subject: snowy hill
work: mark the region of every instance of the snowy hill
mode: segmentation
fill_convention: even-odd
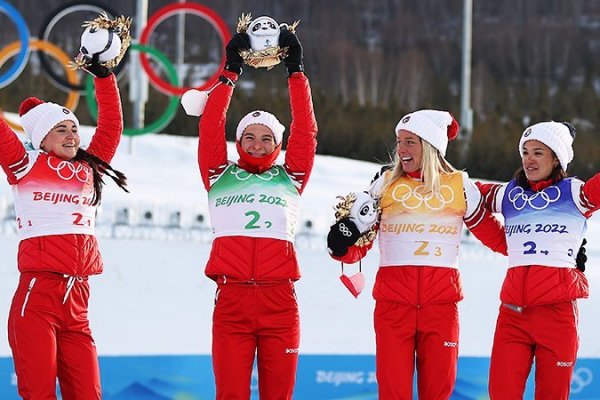
[[[210,355],[211,321],[215,285],[202,274],[210,249],[206,193],[201,182],[196,159],[197,139],[158,135],[146,135],[133,139],[133,154],[128,153],[129,138],[124,138],[112,165],[127,174],[132,194],[123,193],[109,182],[103,196],[104,202],[98,218],[98,234],[105,263],[105,273],[91,279],[90,321],[100,356],[109,357],[135,356]],[[354,299],[339,281],[340,265],[328,256],[325,247],[325,236],[332,221],[335,196],[366,188],[379,166],[375,164],[326,156],[317,156],[310,182],[302,198],[301,229],[297,239],[299,259],[304,277],[297,284],[302,328],[301,353],[318,357],[304,359],[307,364],[325,355],[373,355],[375,348],[372,315],[374,304],[370,294],[378,263],[378,251],[371,251],[362,264],[368,286],[358,299]],[[466,300],[460,303],[461,327],[460,357],[489,357],[499,302],[499,291],[505,272],[505,260],[482,246],[476,239],[464,235],[460,261]],[[600,324],[597,313],[600,308],[600,246],[595,238],[600,237],[600,224],[596,216],[589,222],[588,270],[591,292],[590,299],[580,302],[580,358],[600,358],[600,345],[597,340]],[[0,325],[5,328],[10,303],[18,278],[16,259],[18,240],[14,232],[10,206],[12,199],[9,187],[3,177],[0,187]],[[0,329],[0,370],[10,355],[5,329]],[[129,210],[128,224],[117,225],[125,209]],[[358,266],[347,266],[346,274],[357,272]],[[235,148],[230,146],[230,158],[235,159]],[[135,383],[127,390],[140,391]]]

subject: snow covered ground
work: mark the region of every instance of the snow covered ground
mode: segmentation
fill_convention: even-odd
[[[104,203],[98,219],[98,234],[105,263],[105,273],[91,280],[92,292],[90,318],[100,356],[147,355],[210,355],[212,305],[215,285],[202,274],[210,249],[210,235],[206,228],[208,222],[206,193],[201,183],[196,159],[197,139],[159,135],[146,135],[133,139],[133,153],[128,152],[129,138],[124,138],[112,165],[127,174],[131,194],[123,193],[109,182],[103,195]],[[378,251],[372,251],[362,263],[367,283],[365,291],[355,300],[339,281],[340,265],[329,258],[325,248],[325,236],[332,221],[335,196],[366,188],[379,166],[375,164],[326,156],[317,156],[311,179],[302,199],[301,230],[298,236],[298,251],[303,277],[297,285],[302,327],[301,353],[318,355],[337,354],[374,354],[374,339],[372,315],[374,304],[370,294],[378,263]],[[460,356],[489,357],[499,302],[498,295],[505,271],[505,260],[482,246],[477,240],[464,235],[460,261],[465,297],[460,304],[461,331]],[[590,220],[588,238],[588,277],[591,289],[590,299],[580,302],[580,357],[600,359],[600,344],[597,339],[600,323],[597,317],[600,306],[600,224],[596,216]],[[0,327],[5,327],[10,303],[17,281],[16,255],[18,240],[12,227],[10,187],[3,178],[0,184],[0,319]],[[5,329],[0,329],[0,358],[11,356]],[[124,208],[129,210],[129,225],[113,225]],[[347,266],[346,274],[356,273],[358,266]],[[173,226],[178,214],[181,219],[180,227]],[[236,158],[234,147],[230,146],[230,158]]]

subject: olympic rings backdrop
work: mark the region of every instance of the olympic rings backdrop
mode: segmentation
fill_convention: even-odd
[[[66,65],[76,54],[69,54],[62,49],[60,43],[50,43],[51,32],[69,15],[78,12],[85,11],[96,15],[105,10],[111,17],[123,14],[111,7],[96,1],[74,1],[57,8],[48,14],[39,30],[38,38],[31,37],[31,31],[25,19],[17,9],[6,1],[0,0],[0,12],[8,17],[15,27],[17,34],[14,41],[0,49],[0,68],[11,61],[10,65],[0,76],[0,89],[6,87],[20,78],[34,51],[38,55],[41,67],[50,81],[58,88],[66,93],[65,106],[73,111],[78,107],[81,94],[86,96],[86,104],[93,119],[97,119],[97,106],[93,93],[93,81],[91,77],[82,81],[83,73],[70,70]],[[144,72],[148,77],[151,85],[169,98],[168,104],[163,113],[156,119],[137,129],[126,127],[123,134],[131,136],[160,131],[171,122],[177,112],[180,95],[192,88],[181,85],[182,80],[173,64],[165,54],[150,45],[153,34],[164,21],[174,16],[188,14],[199,17],[209,23],[210,27],[215,30],[223,50],[231,35],[230,31],[222,18],[213,9],[197,3],[173,3],[160,8],[148,17],[148,21],[139,38],[134,38],[128,54],[114,71],[120,79],[129,61],[129,55],[139,57]],[[219,63],[212,74],[195,89],[204,90],[210,88],[217,82],[219,74],[225,63],[225,51],[221,50]],[[64,75],[58,74],[50,64],[49,57],[65,67]],[[167,79],[163,79],[150,62],[149,57],[153,59],[166,75]],[[22,131],[22,126],[7,120],[8,124],[15,130]],[[0,118],[4,112],[0,109]]]
[[[24,79],[23,72],[33,56],[37,56],[41,67],[52,84],[65,93],[62,104],[74,111],[83,102],[93,118],[97,118],[97,105],[93,90],[93,79],[86,74],[68,69],[65,65],[76,55],[65,50],[64,43],[52,42],[52,34],[70,14],[85,12],[95,15],[104,10],[112,16],[123,14],[112,6],[96,1],[73,1],[49,12],[37,32],[37,37],[32,37],[30,26],[19,10],[5,0],[0,0],[0,13],[9,18],[11,26],[0,28],[16,32],[7,45],[0,45],[0,89],[7,87],[19,79]],[[206,399],[215,397],[211,356],[206,354],[156,356],[152,349],[148,349],[148,355],[130,356],[100,355],[104,399]],[[223,49],[231,34],[223,19],[212,9],[197,3],[183,3],[173,2],[151,14],[146,25],[115,72],[119,78],[125,76],[124,72],[133,57],[138,57],[143,70],[154,88],[169,98],[163,113],[141,128],[125,128],[124,135],[136,135],[159,131],[169,124],[178,109],[179,97],[189,87],[184,87],[181,77],[169,57],[151,44],[159,26],[176,15],[189,14],[202,19],[215,31],[221,44],[220,62],[214,66],[215,71],[197,88],[204,90],[214,85],[224,64]],[[375,375],[375,357],[371,355],[356,355],[348,354],[308,355],[300,354],[295,399],[378,399]],[[464,357],[460,356],[456,386],[452,399],[487,399],[487,381],[490,357]],[[600,358],[578,359],[571,385],[571,399],[600,399]],[[435,208],[441,203],[452,201],[455,195],[449,187],[440,198],[423,195],[416,190],[397,191],[398,200],[413,206]],[[11,357],[0,357],[0,400],[18,399],[13,363]],[[529,198],[515,192],[511,198],[519,204],[554,201],[553,198]],[[257,373],[252,373],[252,397],[257,398]],[[525,394],[526,398],[533,398],[532,372]],[[64,74],[57,73],[50,63],[63,65]],[[22,130],[19,125],[8,121],[13,130]],[[85,101],[80,101],[83,94]]]

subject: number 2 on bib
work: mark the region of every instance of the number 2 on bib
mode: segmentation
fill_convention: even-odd
[[[413,254],[417,256],[429,256],[430,254],[429,250],[428,249],[430,243],[427,241],[420,241],[421,245],[415,250]],[[435,247],[434,256],[438,257],[442,255],[441,248],[439,247]]]
[[[245,229],[257,229],[262,227],[256,223],[259,221],[261,216],[259,212],[255,211],[249,211],[244,214],[245,215],[251,217],[251,220],[245,225]],[[273,224],[269,221],[265,221],[264,224],[266,228],[270,228]]]

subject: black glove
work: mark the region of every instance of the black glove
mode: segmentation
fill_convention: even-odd
[[[99,57],[99,52],[90,58],[88,58],[86,63],[83,69],[87,72],[94,76],[99,78],[103,78],[108,77],[111,73],[110,69],[100,64]]]
[[[360,233],[355,224],[348,217],[342,219],[333,225],[331,227],[327,239],[328,248],[331,254],[338,257],[344,256],[347,252],[349,247],[355,243],[360,238]]]
[[[235,33],[229,42],[226,46],[226,60],[225,69],[231,72],[233,72],[239,75],[242,73],[242,68],[243,60],[239,52],[241,50],[245,50],[250,49],[250,41],[248,35],[245,33]]]
[[[587,243],[587,241],[584,237],[584,239],[576,257],[576,268],[583,272],[585,271],[585,264],[587,261],[586,248],[584,247]]]
[[[285,25],[281,29],[279,39],[279,47],[283,48],[288,47],[288,55],[283,60],[288,72],[288,76],[295,72],[299,72],[304,71],[303,58],[303,48],[296,35],[296,34],[289,31]]]

